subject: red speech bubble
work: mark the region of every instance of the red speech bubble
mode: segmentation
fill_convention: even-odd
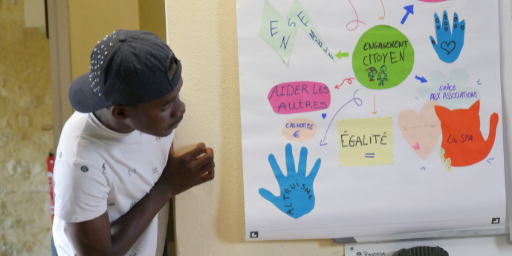
[[[331,101],[331,96],[329,88],[325,84],[316,82],[304,81],[299,81],[297,82],[293,82],[278,84],[271,89],[268,95],[268,99],[275,113],[280,114],[290,114],[320,111],[329,108]]]

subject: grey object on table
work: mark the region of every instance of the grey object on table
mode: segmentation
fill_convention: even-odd
[[[449,256],[448,252],[443,249],[444,248],[437,247],[421,246],[417,246],[419,247],[415,247],[408,249],[402,249],[392,255],[394,256]]]

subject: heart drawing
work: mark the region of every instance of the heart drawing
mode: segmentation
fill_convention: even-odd
[[[428,101],[422,108],[419,116],[412,110],[407,110],[403,111],[399,114],[398,121],[399,128],[401,132],[411,149],[422,158],[425,159],[430,155],[437,143],[442,133],[441,127],[441,123],[436,114],[434,106],[441,105],[435,101]]]
[[[441,45],[441,49],[445,50],[446,52],[447,50],[447,54],[449,54],[453,51],[454,51],[456,47],[456,42],[454,41],[450,41],[448,44],[445,40]]]

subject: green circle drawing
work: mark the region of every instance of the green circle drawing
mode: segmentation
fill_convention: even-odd
[[[89,170],[87,166],[81,166],[81,171],[85,173],[89,171],[87,170]]]
[[[371,28],[362,35],[357,44],[353,52],[352,65],[356,78],[362,85],[368,88],[379,90],[392,88],[403,82],[409,75],[412,70],[414,63],[414,50],[412,45],[406,36],[396,28],[385,25],[378,25]]]

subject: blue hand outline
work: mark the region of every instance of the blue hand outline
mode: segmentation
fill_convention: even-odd
[[[450,24],[448,20],[448,16],[446,11],[444,11],[443,17],[443,21],[442,25],[436,12],[434,16],[435,20],[436,33],[437,39],[437,43],[431,35],[430,38],[431,42],[437,54],[441,60],[447,63],[452,63],[457,60],[460,54],[464,44],[465,30],[466,25],[463,19],[460,23],[457,13],[454,13],[453,24],[453,31],[450,30]]]
[[[274,204],[281,211],[291,217],[297,219],[306,214],[312,211],[315,205],[315,198],[313,188],[313,182],[319,170],[321,162],[320,158],[317,159],[309,175],[306,178],[306,168],[308,151],[306,147],[301,147],[298,169],[296,173],[294,158],[292,151],[292,147],[290,143],[288,143],[285,148],[287,171],[287,176],[284,176],[273,154],[269,155],[268,159],[280,188],[280,196],[275,196],[269,191],[263,188],[259,188],[259,194],[264,198]]]

